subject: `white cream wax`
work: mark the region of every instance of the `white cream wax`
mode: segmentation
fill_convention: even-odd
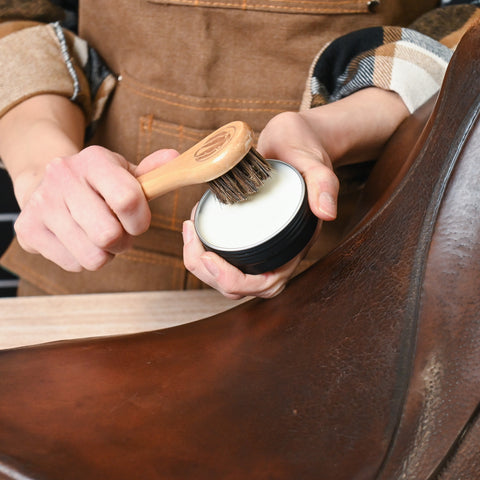
[[[272,167],[271,175],[257,193],[251,196],[245,201],[229,205],[222,204],[213,194],[208,194],[203,200],[199,206],[195,222],[197,231],[202,240],[214,248],[225,250],[241,250],[261,244],[275,235],[285,227],[290,222],[297,212],[303,200],[305,189],[303,180],[299,173],[288,165],[277,161],[271,161]]]

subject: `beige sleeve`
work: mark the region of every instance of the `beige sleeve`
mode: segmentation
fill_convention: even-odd
[[[17,21],[0,23],[0,58],[2,58],[2,67],[0,71],[0,116],[4,115],[10,109],[21,102],[35,95],[51,93],[65,96],[79,105],[83,109],[88,122],[92,120],[92,104],[89,85],[81,67],[83,59],[87,57],[87,46],[85,42],[69,32],[63,30],[56,24],[45,24],[34,22]]]

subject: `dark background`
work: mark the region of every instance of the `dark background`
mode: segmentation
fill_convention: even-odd
[[[11,181],[6,171],[0,168],[0,255],[4,252],[10,243],[14,235],[13,224],[17,215],[19,210],[13,192]],[[15,296],[16,292],[17,278],[11,273],[0,267],[0,297],[11,296]]]

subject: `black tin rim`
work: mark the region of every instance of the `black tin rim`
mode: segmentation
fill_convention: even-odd
[[[283,163],[296,172],[301,179],[302,183],[303,196],[300,200],[295,212],[285,226],[273,233],[260,243],[240,249],[220,249],[203,240],[197,229],[196,231],[206,250],[214,252],[246,274],[259,274],[276,269],[291,260],[305,248],[312,237],[318,224],[318,218],[310,211],[306,187],[303,177],[290,165],[277,160],[268,160],[272,162]],[[195,216],[195,223],[205,198],[212,193],[206,192],[202,198],[198,206]]]

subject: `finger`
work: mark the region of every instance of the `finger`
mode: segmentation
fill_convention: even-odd
[[[108,206],[105,201],[89,183],[70,166],[70,159],[57,159],[46,167],[42,197],[43,206],[40,211],[45,213],[47,219],[52,213],[52,209],[65,203],[67,212],[60,212],[71,216],[89,239],[93,245],[112,253],[118,253],[126,249],[131,243],[130,239],[117,217]],[[122,167],[111,167],[123,170]],[[50,185],[54,186],[50,192]]]
[[[270,273],[258,275],[248,275],[231,265],[213,252],[206,252],[194,229],[194,225],[192,221],[185,221],[183,225],[184,250],[183,253],[185,267],[198,278],[211,287],[216,289],[226,297],[234,299],[239,299],[243,297],[252,295],[266,297],[272,296],[279,292],[281,288],[280,284],[285,280],[285,273]]]
[[[189,220],[183,223],[182,235],[184,244],[183,249],[183,257],[185,268],[201,280],[216,289],[216,283],[211,277],[203,264],[200,260],[201,255],[205,254],[205,250],[195,231],[193,221]]]
[[[243,297],[232,292],[228,292],[221,288],[221,287],[217,281],[218,274],[215,270],[215,264],[210,265],[202,261],[202,257],[206,252],[201,242],[195,232],[193,221],[185,221],[182,230],[184,243],[183,252],[183,258],[186,269],[196,276],[199,279],[208,285],[217,290],[225,296],[232,299],[239,299]]]
[[[142,160],[135,169],[135,176],[137,177],[143,174],[150,172],[151,170],[171,161],[179,155],[178,151],[171,149],[161,149],[163,150],[158,150],[149,155]]]
[[[82,267],[92,270],[98,269],[110,258],[109,254],[100,250],[92,244],[83,231],[74,220],[57,189],[46,187],[42,187],[33,193],[18,218],[15,227],[20,245],[27,251],[40,254],[68,271],[80,271]]]
[[[315,215],[322,220],[330,221],[336,218],[337,214],[337,204],[339,188],[339,182],[337,177],[329,167],[320,163],[317,163],[309,168],[305,169],[303,174],[307,188],[310,208]]]
[[[129,248],[132,242],[132,238],[125,230],[117,217],[99,195],[84,184],[79,184],[79,182],[73,182],[70,186],[70,194],[65,197],[65,202],[69,212],[73,219],[83,231],[93,245],[111,253],[120,253]]]
[[[330,221],[335,219],[337,215],[337,203],[339,187],[339,182],[337,177],[333,171],[329,159],[321,152],[316,152],[312,150],[306,151],[295,148],[284,150],[282,159],[297,169],[303,176],[306,184],[310,207],[313,213],[319,218],[323,220]]]
[[[131,235],[138,235],[145,232],[149,226],[151,218],[151,212],[141,187],[131,171],[126,166],[126,160],[121,161],[117,159],[118,155],[114,155],[110,152],[100,147],[90,147],[81,152],[81,157],[85,164],[85,178],[89,186],[101,196],[111,210],[117,217],[124,230]]]
[[[76,223],[65,205],[58,205],[56,209],[44,219],[45,228],[52,233],[65,250],[69,252],[84,269],[92,271],[98,270],[110,260],[113,255],[94,244],[88,237],[83,229]],[[40,251],[44,256],[45,246],[44,251]]]
[[[284,112],[271,120],[260,135],[258,143],[258,150],[268,158],[276,158],[284,161],[295,167],[304,176],[307,186],[310,208],[322,220],[333,220],[337,214],[338,180],[333,171],[331,159],[319,141],[316,134],[302,115],[294,112]]]
[[[63,245],[52,232],[45,228],[32,228],[28,225],[28,221],[23,220],[25,217],[20,214],[14,226],[17,239],[21,247],[26,251],[33,254],[40,254],[47,259],[51,261],[67,271],[74,272],[78,272],[82,270],[82,266]]]
[[[254,296],[262,298],[271,298],[279,294],[285,287],[288,275],[284,269],[280,269],[276,271],[255,275],[246,274],[233,266],[217,255],[211,252],[205,252],[200,258],[209,275],[209,284],[215,288],[228,298],[239,299],[248,296]],[[287,269],[290,271],[290,264]]]
[[[88,207],[86,208],[80,197],[70,198],[66,200],[67,206],[72,218],[82,230],[91,243],[102,250],[114,254],[120,253],[131,247],[133,240],[132,236],[127,233],[118,219],[106,205],[104,201],[98,197],[92,196],[88,203]]]
[[[72,216],[65,201],[66,195],[60,190],[66,186],[71,188],[72,182],[69,168],[65,170],[54,168],[48,168],[45,177],[46,185],[33,193],[24,212],[25,223],[29,224],[31,231],[38,230],[48,230],[58,241],[77,261],[82,267],[88,270],[97,270],[111,258],[110,254],[92,243],[85,232]],[[63,182],[58,189],[50,187],[52,177],[60,172]],[[44,241],[40,248],[35,246],[42,255],[52,257],[50,250]],[[32,241],[37,246],[35,237],[31,232]]]

